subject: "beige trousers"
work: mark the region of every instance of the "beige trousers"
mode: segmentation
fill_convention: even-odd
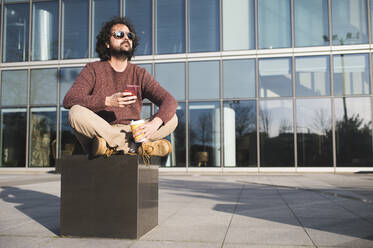
[[[74,131],[77,138],[81,144],[85,152],[89,154],[92,139],[96,136],[101,137],[107,142],[110,147],[117,147],[118,150],[128,154],[130,147],[134,147],[134,143],[131,130],[130,125],[119,124],[111,125],[105,120],[89,109],[79,105],[74,105],[69,112],[69,122]],[[173,132],[177,126],[178,120],[176,114],[175,114],[172,119],[163,125],[151,136],[149,140],[153,141],[161,139],[167,136]]]

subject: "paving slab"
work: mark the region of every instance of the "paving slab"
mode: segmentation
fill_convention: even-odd
[[[373,247],[373,174],[285,174],[209,175],[197,174],[161,175],[159,187],[159,225],[138,240],[83,238],[71,238],[59,236],[60,189],[60,176],[55,174],[35,175],[0,175],[0,248],[11,247],[55,247],[122,247],[126,248],[149,247],[194,247],[219,248],[264,247],[272,248],[339,247]]]

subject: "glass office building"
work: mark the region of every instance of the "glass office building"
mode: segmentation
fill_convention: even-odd
[[[168,137],[173,147],[173,153],[162,161],[162,167],[179,167],[187,169],[211,167],[226,170],[264,170],[268,168],[297,170],[336,170],[346,168],[368,168],[373,166],[372,137],[372,70],[373,0],[1,0],[0,85],[1,90],[0,101],[0,167],[19,167],[24,168],[53,167],[57,158],[82,152],[68,124],[68,111],[62,107],[63,97],[85,64],[98,60],[95,50],[96,37],[103,22],[114,16],[128,16],[135,25],[140,44],[133,62],[147,69],[177,99],[179,124],[174,133]],[[142,113],[144,118],[157,111],[157,107],[146,101]]]

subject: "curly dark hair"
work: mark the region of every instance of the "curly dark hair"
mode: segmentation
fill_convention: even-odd
[[[133,39],[132,46],[132,51],[128,58],[129,62],[130,61],[134,54],[136,50],[136,48],[139,42],[134,26],[130,20],[128,18],[124,17],[115,17],[109,21],[104,23],[99,34],[97,35],[96,40],[97,40],[96,45],[96,51],[100,57],[101,61],[106,61],[110,59],[111,58],[110,49],[106,47],[106,43],[110,44],[111,30],[114,25],[121,24],[126,25],[130,31],[131,32],[135,34],[135,38]]]

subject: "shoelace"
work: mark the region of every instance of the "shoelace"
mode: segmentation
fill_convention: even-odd
[[[154,149],[154,147],[143,144],[142,145],[142,156],[144,163],[146,166],[150,166],[150,161],[151,153]]]

